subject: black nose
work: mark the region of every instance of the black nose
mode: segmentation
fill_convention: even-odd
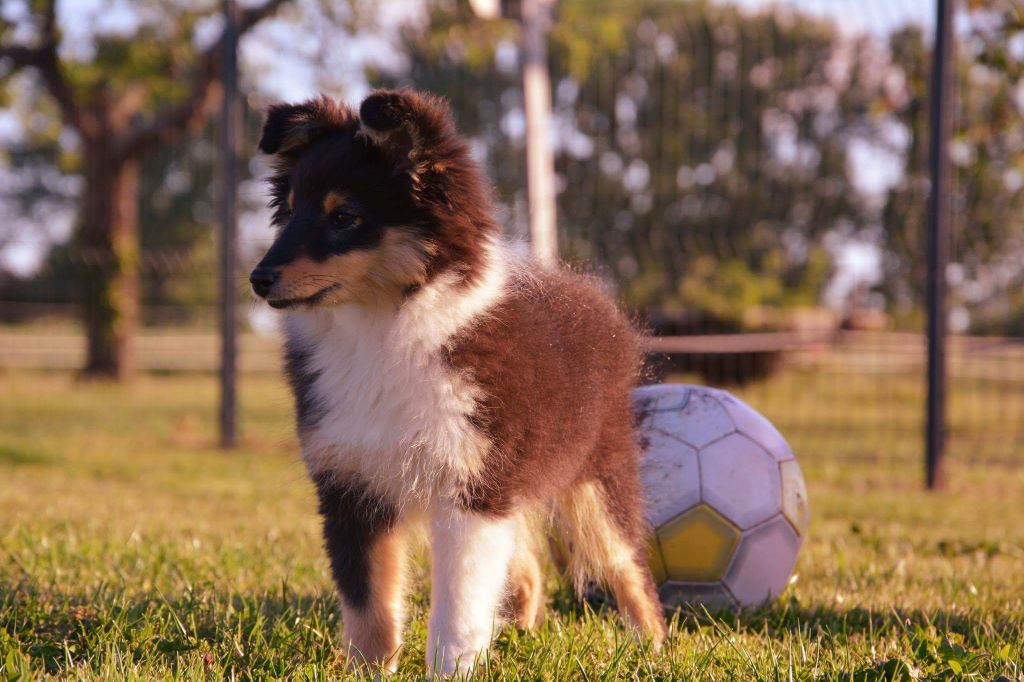
[[[265,298],[273,285],[279,279],[279,272],[270,268],[258,267],[251,272],[249,280],[255,293],[259,296]]]

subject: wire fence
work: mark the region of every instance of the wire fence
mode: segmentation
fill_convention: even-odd
[[[649,333],[651,379],[704,382],[731,388],[777,423],[806,461],[919,463],[923,447],[925,371],[923,240],[927,191],[927,124],[932,2],[838,0],[722,3],[705,1],[604,3],[599,16],[585,0],[562,3],[550,41],[561,254],[598,272]],[[1024,33],[1019,12],[1009,1],[962,8],[957,18],[957,101],[953,150],[955,169],[953,262],[946,277],[950,288],[950,455],[957,464],[1020,466],[1024,461],[1024,198]],[[518,238],[527,232],[523,108],[511,27],[477,23],[462,4],[439,3],[427,24],[405,35],[406,71],[380,78],[445,94],[492,180],[507,233]],[[165,244],[142,250],[139,263],[145,323],[138,350],[142,368],[165,371],[216,370],[213,238],[201,232],[183,248]],[[73,368],[81,364],[84,344],[74,322],[80,277],[88,275],[89,255],[65,248],[30,275],[0,277],[0,367]],[[262,308],[252,305],[239,355],[243,371],[279,371],[278,341]],[[243,252],[256,255],[267,240],[248,232]]]

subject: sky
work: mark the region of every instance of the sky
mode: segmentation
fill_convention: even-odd
[[[896,29],[909,23],[916,23],[929,29],[934,24],[935,0],[779,0],[724,0],[738,6],[758,9],[775,4],[792,7],[811,14],[834,20],[841,27],[853,32],[865,32],[880,36],[884,36]]]

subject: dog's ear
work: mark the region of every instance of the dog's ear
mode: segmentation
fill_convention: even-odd
[[[443,98],[407,90],[378,90],[369,95],[361,104],[359,112],[361,132],[393,162],[397,172],[407,172],[415,176],[428,171],[442,171],[446,161],[459,156],[464,152],[464,146],[456,131],[449,106]]]
[[[304,149],[313,141],[330,130],[355,123],[355,115],[349,108],[325,96],[321,96],[298,104],[276,104],[269,107],[258,147],[263,152],[268,154],[291,155]]]

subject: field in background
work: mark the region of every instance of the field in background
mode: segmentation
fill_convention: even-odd
[[[246,374],[242,384],[244,440],[238,453],[214,449],[215,381],[209,374],[148,375],[127,387],[81,385],[67,372],[5,371],[0,399],[0,671],[11,679],[24,672],[88,679],[344,677],[334,664],[339,620],[320,542],[312,490],[296,457],[289,399],[277,374]],[[503,631],[488,673],[489,679],[730,679],[870,679],[883,675],[1020,677],[1024,671],[1020,642],[1024,641],[1024,471],[956,466],[950,494],[921,493],[918,466],[891,460],[887,466],[817,455],[813,433],[793,437],[810,485],[813,520],[794,583],[781,601],[769,609],[739,615],[679,614],[667,650],[657,657],[632,644],[612,614],[578,607],[553,575],[549,620],[535,636]],[[876,406],[852,383],[818,395],[837,399],[826,408],[849,427],[849,454],[871,451],[856,426],[862,415],[888,417],[901,427],[917,417],[895,407],[913,397],[909,382],[893,386],[890,401]],[[409,647],[398,680],[421,677],[427,603],[425,564],[416,564]],[[809,379],[793,367],[782,379],[746,391],[755,403],[778,395],[790,400]],[[917,446],[910,443],[897,451],[917,456]]]
[[[733,390],[775,422],[804,459],[821,463],[852,462],[914,466],[923,458],[924,380],[925,345],[922,335],[890,332],[839,332],[829,339],[800,342],[785,354],[784,368],[767,380]],[[950,341],[949,453],[954,462],[969,466],[1024,466],[1024,340],[992,337],[952,337]],[[85,341],[72,325],[58,326],[46,322],[36,325],[0,326],[0,369],[72,369],[83,366]],[[139,365],[151,372],[216,372],[220,341],[208,328],[149,328],[138,338]],[[239,367],[258,384],[280,371],[280,347],[275,335],[246,333],[240,336]],[[670,379],[703,384],[699,376],[677,375]],[[750,356],[737,354],[734,363],[739,373]],[[736,335],[731,338],[743,341],[759,335]],[[699,344],[700,336],[689,336],[686,341]]]

